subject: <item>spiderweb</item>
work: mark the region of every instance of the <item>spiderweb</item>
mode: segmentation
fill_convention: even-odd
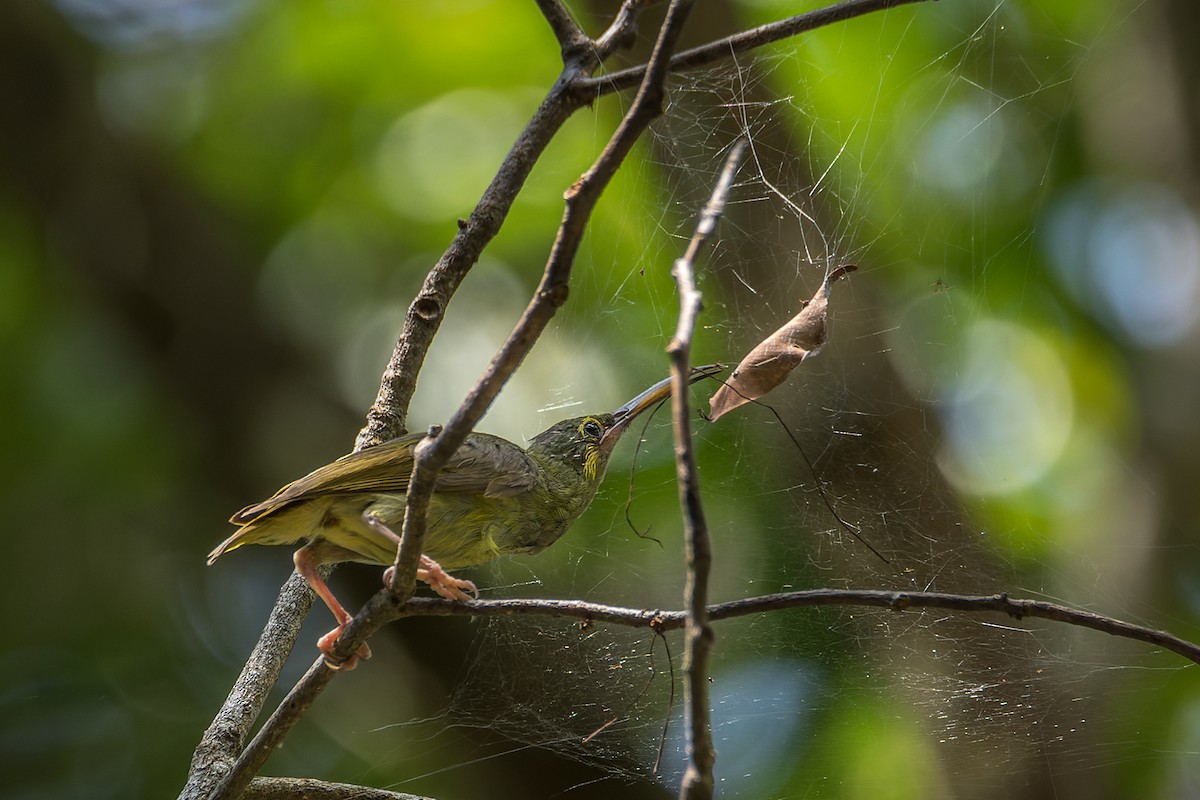
[[[672,81],[667,109],[629,183],[658,186],[651,195],[617,184],[604,203],[621,209],[622,228],[593,234],[577,267],[579,302],[564,310],[556,335],[568,341],[613,338],[630,364],[659,358],[678,312],[668,266],[681,253],[732,140],[743,135],[750,144],[714,248],[698,267],[705,303],[695,360],[730,362],[796,312],[831,267],[856,262],[860,270],[832,290],[830,344],[766,400],[774,411],[750,405],[717,424],[696,423],[705,504],[716,550],[712,597],[717,601],[814,586],[995,593],[1050,599],[1168,628],[1183,621],[1149,599],[1146,567],[1154,502],[1134,486],[1121,503],[1109,501],[1133,476],[1121,437],[1104,433],[1104,403],[1083,395],[1084,370],[1061,332],[1064,312],[1045,277],[1044,221],[1061,196],[1061,151],[1075,146],[1054,109],[1080,101],[1076,88],[1131,9],[1105,2],[1087,12],[996,0],[921,6],[838,28]],[[1145,761],[1186,783],[1192,761],[1122,723],[1147,689],[1188,679],[1181,661],[1089,631],[993,617],[845,608],[795,611],[719,623],[712,684],[719,792],[725,797],[921,796],[1010,797],[1092,787],[1114,766]],[[410,790],[529,748],[552,751],[597,770],[562,780],[565,794],[584,797],[591,785],[676,785],[683,768],[679,685],[682,645],[679,635],[557,620],[475,620],[444,709],[427,719],[389,721],[358,735],[374,747],[404,739],[406,756],[430,766],[394,788]],[[566,597],[644,608],[679,608],[683,576],[669,428],[651,421],[634,465],[625,442],[593,507],[565,539],[535,559],[511,559],[475,572],[486,596]],[[879,560],[844,530],[826,504],[888,559]],[[472,736],[479,758],[463,759],[447,737]],[[569,397],[545,409],[550,420],[581,399]],[[840,98],[848,80],[872,90]],[[628,319],[619,309],[634,307],[651,321]],[[700,384],[696,404],[715,388]]]

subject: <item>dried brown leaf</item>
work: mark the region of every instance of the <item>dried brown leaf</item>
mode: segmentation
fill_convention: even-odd
[[[714,421],[729,411],[765,395],[785,380],[792,370],[806,358],[817,353],[827,340],[826,318],[831,284],[857,267],[853,265],[843,265],[831,271],[810,301],[806,303],[798,314],[751,350],[736,367],[729,378],[710,399],[710,418]]]

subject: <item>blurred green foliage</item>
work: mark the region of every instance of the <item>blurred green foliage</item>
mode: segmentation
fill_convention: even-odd
[[[783,421],[756,407],[698,429],[706,506],[718,553],[713,596],[722,600],[815,585],[1044,596],[1197,638],[1197,576],[1200,230],[1195,217],[1198,99],[1177,88],[1197,57],[1176,21],[1187,0],[941,0],[854,20],[673,81],[666,113],[606,193],[577,263],[570,302],[481,427],[517,441],[580,409],[609,409],[662,373],[677,306],[669,273],[733,136],[749,134],[753,147],[701,280],[706,302],[696,359],[732,361],[810,297],[827,263],[855,260],[861,269],[834,293],[832,342],[770,399]],[[0,396],[0,499],[9,519],[0,783],[11,798],[164,797],[182,786],[191,751],[241,666],[291,565],[285,552],[254,548],[204,569],[229,513],[350,448],[410,298],[558,71],[559,50],[532,2],[400,3],[377,0],[190,0],[180,3],[16,0],[0,14],[0,369],[7,378]],[[740,621],[719,628],[714,688],[722,797],[1178,797],[1200,781],[1197,682],[1178,659],[1061,626],[826,609]],[[359,782],[444,797],[662,797],[678,767],[678,719],[670,725],[664,778],[648,777],[670,694],[664,645],[639,632],[581,631],[569,624],[413,620],[384,631],[371,662],[335,684],[271,762],[269,772]],[[472,575],[489,596],[560,596],[646,607],[676,608],[683,580],[669,431],[659,419],[636,456],[623,445],[595,507],[569,536],[537,559],[510,559]],[[569,122],[535,171],[501,232],[453,302],[414,399],[413,426],[445,420],[509,330],[537,281],[562,211],[562,193],[595,158],[630,100],[608,96]],[[765,0],[699,7],[696,41],[797,12],[793,4]],[[333,580],[349,600],[376,590],[378,571],[346,567]],[[328,622],[319,608],[284,679],[299,676]],[[834,522],[826,498],[891,560],[878,563]],[[589,34],[601,31],[612,4],[571,7]],[[652,37],[651,11],[634,50],[612,66],[639,62]]]

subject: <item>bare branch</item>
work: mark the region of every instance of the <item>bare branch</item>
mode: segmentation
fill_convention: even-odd
[[[407,312],[396,347],[383,374],[377,397],[367,415],[367,423],[356,439],[355,451],[394,438],[407,430],[407,407],[415,389],[417,377],[430,344],[440,325],[449,301],[484,248],[496,235],[534,165],[568,117],[582,105],[568,81],[560,79],[550,91],[515,142],[471,215],[460,223],[459,230],[448,248],[429,273]]]
[[[255,778],[242,796],[242,800],[430,800],[421,796],[350,784],[328,782],[311,779],[273,777],[269,778]]]
[[[286,734],[304,714],[315,699],[336,673],[323,656],[318,658],[280,704],[235,761],[226,778],[208,798],[208,800],[234,800],[241,797],[258,772],[278,746]]]
[[[286,582],[258,641],[223,705],[204,734],[194,753],[187,780],[179,798],[206,798],[229,772],[233,757],[242,747],[248,732],[256,719],[294,646],[302,622],[312,606],[314,598],[303,578],[294,572]]]
[[[679,53],[671,59],[670,72],[680,72],[708,65],[741,53],[809,31],[871,13],[903,5],[932,0],[847,0],[839,3],[732,35]],[[646,69],[645,65],[622,70],[598,77],[579,80],[579,88],[585,88],[597,97],[638,85]]]
[[[356,440],[355,451],[395,437],[405,430],[407,409],[423,359],[441,322],[446,306],[485,246],[495,236],[536,161],[567,118],[583,104],[562,79],[550,91],[511,148],[471,216],[462,225],[449,247],[430,271],[406,315],[398,341],[383,375],[378,395],[367,415],[367,423]],[[278,672],[247,667],[195,751],[187,783],[179,796],[180,800],[199,800],[224,776],[224,767],[232,761],[263,706],[267,693],[278,677]],[[248,663],[272,662],[277,644],[286,645],[280,663],[293,646],[300,625],[314,600],[304,581],[294,574],[283,588],[270,618],[279,624],[268,623]],[[326,577],[330,568],[322,568]]]
[[[699,250],[714,232],[747,144],[746,139],[738,139],[730,150],[716,186],[702,213],[684,256],[676,261],[672,270],[680,295],[680,309],[676,332],[668,348],[672,364],[672,402],[678,483],[683,514],[687,575],[685,594],[687,613],[684,666],[686,748],[688,763],[680,789],[680,798],[704,800],[713,796],[713,766],[716,756],[712,740],[708,686],[708,667],[714,636],[707,614],[708,583],[712,559],[711,544],[701,501],[691,430],[687,394],[691,343],[697,316],[701,307],[701,296],[694,281],[694,263]]]
[[[658,0],[624,0],[608,29],[593,42],[594,51],[598,60],[602,63],[616,50],[630,47],[634,41],[636,33],[636,23],[637,17],[643,9],[660,1]]]
[[[450,299],[487,244],[495,237],[537,160],[569,116],[591,99],[574,89],[572,81],[600,66],[590,51],[577,54],[577,63],[569,64],[517,138],[471,215],[461,223],[454,239],[427,276],[407,312],[397,343],[382,376],[377,397],[367,414],[366,424],[356,439],[355,451],[397,437],[407,429],[407,411],[420,369]],[[180,800],[204,798],[226,773],[226,769],[242,745],[278,676],[280,667],[293,646],[301,623],[312,606],[313,596],[299,576],[293,575],[282,589],[271,616],[242,673],[196,749],[187,782],[181,792]],[[610,32],[632,25],[632,17],[610,27]],[[321,568],[326,578],[331,568]]]
[[[581,50],[591,49],[592,42],[578,25],[572,17],[568,9],[558,0],[535,0],[560,46],[564,64],[568,64],[575,60]]]
[[[1166,632],[1099,614],[1045,601],[1011,598],[1005,593],[993,595],[965,595],[935,592],[900,592],[880,590],[834,589],[823,588],[753,597],[709,606],[706,613],[713,622],[786,609],[832,606],[858,606],[886,608],[899,612],[915,608],[936,608],[969,613],[1002,613],[1014,619],[1043,618],[1157,646],[1200,665],[1200,645]],[[404,608],[392,607],[394,618],[413,616],[464,616],[469,617],[530,615],[568,618],[638,627],[649,627],[663,632],[685,628],[686,612],[636,609],[577,601],[525,599],[459,602],[424,597],[412,599]]]
[[[706,615],[713,622],[787,609],[833,606],[860,606],[886,608],[900,613],[913,608],[936,608],[969,613],[1001,613],[1017,620],[1039,617],[1161,647],[1200,665],[1200,646],[1172,634],[1087,611],[1044,601],[1010,598],[1006,593],[978,596],[933,592],[900,592],[877,590],[816,589],[755,597],[707,606]],[[408,617],[425,616],[548,616],[648,628],[659,633],[686,628],[688,612],[636,609],[577,601],[516,599],[460,602],[437,598],[415,597],[400,605],[388,592],[379,592],[368,604],[372,619],[380,624]],[[230,800],[250,782],[250,767],[261,764],[334,674],[319,658],[292,690],[243,755],[230,775],[245,777],[221,787],[212,800]]]

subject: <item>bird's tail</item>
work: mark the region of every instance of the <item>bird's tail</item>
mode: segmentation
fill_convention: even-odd
[[[207,564],[212,565],[216,559],[225,553],[235,549],[247,543],[245,536],[249,529],[245,527],[239,529],[235,533],[218,545],[207,557]]]

